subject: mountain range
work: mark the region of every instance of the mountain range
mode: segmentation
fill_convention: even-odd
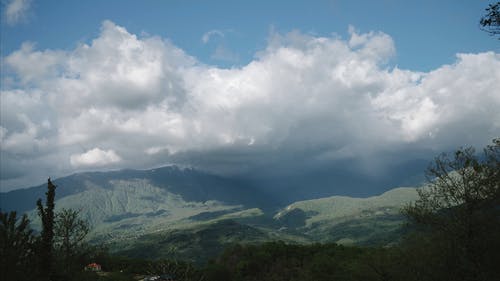
[[[66,207],[80,211],[80,216],[89,222],[92,230],[88,238],[92,243],[105,244],[113,251],[127,256],[149,258],[174,257],[198,262],[205,261],[219,253],[225,246],[235,243],[255,243],[273,240],[280,240],[293,243],[334,242],[348,244],[386,245],[397,241],[403,229],[404,218],[399,211],[401,207],[417,198],[416,189],[409,187],[392,189],[380,195],[362,198],[335,196],[289,202],[277,199],[276,194],[272,194],[243,180],[220,176],[189,168],[169,166],[150,170],[128,170],[80,173],[54,180],[56,187],[56,211]],[[12,210],[28,213],[35,229],[39,223],[34,209],[37,198],[45,199],[46,183],[38,186],[0,194],[0,205],[3,212]]]

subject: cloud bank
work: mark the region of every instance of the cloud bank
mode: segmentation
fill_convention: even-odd
[[[411,152],[426,150],[440,152],[467,144],[482,146],[500,134],[500,55],[493,52],[474,54],[458,54],[455,62],[426,73],[390,67],[387,63],[397,52],[391,36],[381,32],[358,33],[350,27],[350,38],[318,37],[295,31],[285,34],[271,34],[266,48],[256,54],[254,60],[245,66],[227,69],[203,64],[166,39],[153,36],[139,37],[109,21],[105,21],[97,38],[72,50],[37,50],[35,44],[25,43],[16,51],[4,57],[2,74],[0,139],[1,143],[1,186],[14,187],[38,183],[48,176],[61,175],[84,169],[101,168],[149,167],[182,161],[185,165],[196,163],[212,169],[239,168],[271,162],[279,165],[282,155],[299,155],[310,163],[319,163],[359,159],[379,165],[379,156],[389,152],[397,154],[402,158],[415,156]],[[201,155],[211,156],[200,160]]]

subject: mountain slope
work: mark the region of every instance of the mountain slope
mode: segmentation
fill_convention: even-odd
[[[56,201],[56,210],[63,208],[69,208],[80,210],[82,216],[90,222],[93,230],[93,234],[98,235],[102,234],[124,236],[128,233],[140,234],[148,233],[180,224],[183,220],[187,220],[191,217],[208,211],[213,212],[230,212],[242,209],[244,205],[231,205],[215,200],[208,200],[203,202],[195,201],[186,201],[181,195],[172,193],[166,189],[155,186],[145,179],[134,179],[130,180],[114,180],[109,182],[107,188],[87,182],[85,191],[77,194],[70,195]],[[33,216],[37,215],[32,211]]]
[[[299,209],[305,212],[312,214],[307,218],[306,225],[309,226],[314,223],[327,220],[334,220],[356,216],[378,215],[381,212],[388,211],[395,209],[399,210],[403,206],[409,202],[416,199],[418,195],[415,188],[410,188],[396,188],[386,192],[381,195],[365,198],[356,198],[344,196],[335,196],[313,200],[299,201],[289,205],[283,210],[277,213],[275,218],[279,219],[294,210]]]
[[[243,181],[217,176],[191,169],[184,169],[171,166],[150,170],[127,170],[107,172],[81,173],[52,181],[58,186],[56,190],[56,211],[65,208],[79,210],[81,216],[91,223],[90,240],[95,243],[105,243],[113,251],[130,256],[156,258],[173,256],[185,259],[203,259],[220,252],[223,247],[233,243],[256,243],[272,240],[279,240],[298,243],[329,242],[386,245],[398,240],[404,219],[399,212],[401,207],[417,198],[416,188],[397,188],[378,196],[359,198],[336,196],[295,202],[280,210],[280,205],[271,199],[262,190],[265,186],[257,188]],[[37,187],[0,194],[2,210],[16,210],[29,213],[35,228],[39,221],[34,209],[36,199],[45,197],[46,184]]]
[[[236,243],[260,243],[266,241],[279,240],[294,243],[335,242],[344,244],[387,245],[397,241],[403,231],[401,227],[405,220],[403,216],[399,214],[399,208],[416,199],[417,195],[415,188],[397,188],[378,196],[366,198],[355,198],[340,196],[296,202],[290,205],[273,216],[264,213],[259,209],[247,209],[239,211],[232,209],[203,212],[180,221],[172,225],[147,234],[127,237],[123,239],[108,239],[108,244],[116,253],[133,257],[160,258],[172,257],[201,263],[218,254],[227,246]]]
[[[261,209],[274,208],[274,203],[264,194],[236,180],[215,175],[192,169],[170,166],[151,170],[129,170],[81,173],[58,179],[52,181],[57,185],[56,194],[56,211],[65,208],[77,209],[83,218],[90,222],[92,231],[89,237],[95,241],[106,241],[132,238],[160,231],[186,228],[219,217],[224,219],[257,216],[262,213]],[[19,212],[28,212],[34,227],[38,228],[40,223],[35,210],[35,203],[38,198],[45,199],[46,183],[36,187],[0,194],[1,211],[15,210]],[[259,211],[246,211],[255,209]]]
[[[275,215],[274,219],[282,224],[286,230],[296,233],[301,233],[317,241],[331,241],[345,243],[353,243],[362,244],[380,242],[384,244],[397,237],[404,219],[399,210],[405,205],[417,199],[418,195],[416,188],[395,188],[380,195],[366,198],[357,198],[338,196],[296,202],[286,207]],[[391,236],[391,239],[384,239]]]
[[[230,204],[264,208],[275,205],[266,195],[259,191],[254,189],[246,183],[233,179],[207,173],[189,168],[180,168],[176,166],[169,166],[150,170],[126,170],[103,172],[93,172],[81,173],[53,180],[54,184],[58,187],[56,191],[56,201],[68,196],[82,193],[92,187],[99,187],[103,189],[112,189],[115,181],[140,180],[146,180],[152,185],[165,190],[173,194],[179,195],[186,201],[202,202],[212,200],[223,202]],[[0,204],[3,211],[15,210],[22,213],[33,209],[38,198],[43,198],[46,191],[46,183],[41,185],[25,189],[11,191],[6,193],[0,193]]]
[[[201,224],[191,227],[183,229],[172,229],[161,232],[144,235],[137,239],[123,240],[116,240],[108,246],[120,255],[139,258],[174,258],[199,263],[203,263],[220,254],[228,245],[251,243],[261,243],[274,240],[280,240],[290,242],[296,242],[302,239],[290,235],[284,236],[278,235],[275,231],[259,227],[244,224],[231,219],[223,219]]]

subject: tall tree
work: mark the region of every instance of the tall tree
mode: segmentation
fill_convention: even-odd
[[[39,251],[38,256],[40,259],[39,264],[40,268],[39,269],[40,277],[44,280],[49,280],[53,274],[52,268],[53,264],[53,257],[52,253],[54,236],[54,223],[55,191],[56,187],[49,178],[47,186],[48,190],[46,193],[46,197],[45,208],[43,207],[41,198],[37,202],[38,213],[41,219],[42,223],[42,228],[40,240],[38,250]]]

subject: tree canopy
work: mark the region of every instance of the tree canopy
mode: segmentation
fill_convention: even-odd
[[[498,2],[494,4],[489,4],[489,7],[485,9],[487,14],[483,16],[480,21],[480,24],[483,30],[492,35],[500,35],[500,2]]]
[[[415,202],[406,207],[403,211],[416,229],[416,236],[407,243],[414,253],[414,258],[409,267],[416,266],[415,271],[423,272],[435,278],[451,278],[455,280],[492,280],[493,276],[500,274],[498,267],[491,262],[500,259],[500,199],[500,139],[495,139],[492,145],[488,145],[481,154],[476,154],[475,150],[471,147],[459,149],[453,155],[445,154],[438,156],[428,170],[429,185],[418,191],[420,198]],[[417,260],[435,260],[419,267]],[[414,249],[416,244],[420,249]]]

